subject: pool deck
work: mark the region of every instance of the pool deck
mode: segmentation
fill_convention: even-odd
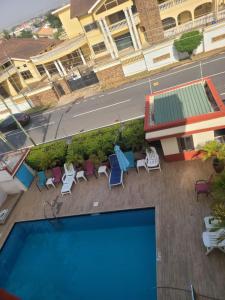
[[[64,216],[130,209],[150,207],[156,207],[157,264],[157,274],[158,300],[162,300],[191,299],[190,293],[175,289],[189,289],[191,282],[197,293],[203,295],[217,299],[225,299],[225,254],[215,249],[209,256],[205,256],[205,249],[202,242],[201,235],[204,230],[203,217],[209,215],[212,199],[202,196],[196,202],[194,191],[194,182],[198,179],[207,179],[213,171],[210,162],[204,163],[198,161],[184,162],[162,163],[162,172],[152,171],[149,175],[143,168],[138,175],[133,169],[125,178],[125,188],[116,187],[109,191],[106,177],[96,178],[90,178],[88,182],[81,182],[73,186],[72,195],[58,197],[59,207],[59,216]],[[25,220],[44,219],[43,201],[52,202],[60,193],[60,187],[39,192],[34,182],[29,192],[24,193],[5,224],[0,226],[1,237],[0,242],[0,248],[15,222]],[[51,217],[51,210],[46,206],[46,216]],[[94,202],[100,202],[97,207],[92,206]],[[202,296],[197,299],[207,299]]]

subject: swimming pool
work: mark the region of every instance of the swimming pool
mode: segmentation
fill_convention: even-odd
[[[156,254],[155,231],[155,213],[154,209],[138,210],[61,218],[57,221],[46,220],[16,223],[0,253],[0,286],[24,300],[68,300],[88,300],[92,299],[99,300],[122,300],[126,299],[133,300],[156,300]]]

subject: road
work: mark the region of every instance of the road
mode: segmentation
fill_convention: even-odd
[[[225,99],[225,52],[215,57],[201,61],[201,67],[199,62],[193,62],[181,67],[177,67],[169,71],[158,74],[133,83],[127,84],[119,88],[112,90],[78,101],[72,103],[62,107],[54,108],[48,111],[32,116],[32,121],[26,129],[37,144],[39,144],[73,135],[78,133],[113,124],[116,122],[130,120],[144,116],[145,101],[145,97],[152,92],[162,90],[180,84],[194,80],[199,79],[203,76],[211,77],[221,97]],[[6,134],[7,139],[17,148],[22,148],[31,145],[31,143],[20,130],[14,130]],[[2,142],[0,145],[0,154],[9,150]]]

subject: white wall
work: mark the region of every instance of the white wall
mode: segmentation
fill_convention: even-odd
[[[144,56],[145,60],[148,70],[152,70],[167,65],[177,62],[179,60],[179,56],[176,50],[173,45],[173,41],[168,43],[162,45],[162,44],[157,47],[149,49],[145,51],[144,52]],[[164,59],[158,62],[154,62],[154,59],[162,56],[167,54],[169,53],[170,54],[170,58]]]
[[[8,181],[0,182],[0,190],[8,194],[14,194],[22,192],[20,191],[25,191],[27,190],[19,180],[15,177],[12,180]]]
[[[169,138],[160,140],[161,142],[162,147],[164,155],[170,155],[179,153],[178,143],[177,142],[177,138],[173,137],[171,138]]]
[[[214,140],[214,131],[206,131],[208,132],[197,133],[192,135],[193,139],[194,147],[197,148],[199,147],[197,146],[201,146],[203,145],[207,142],[213,140]]]
[[[214,42],[211,40],[215,37],[225,34],[225,24],[223,23],[224,24],[215,25],[205,30],[204,35],[204,43],[205,51],[209,51],[217,48],[224,47],[225,47],[225,38]]]
[[[4,192],[0,190],[0,208],[2,204],[3,204],[7,197],[7,193]]]
[[[125,77],[127,77],[135,74],[140,73],[146,70],[146,65],[144,59],[142,60],[140,60],[130,64],[122,65],[123,70]]]

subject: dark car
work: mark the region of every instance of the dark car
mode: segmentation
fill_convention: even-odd
[[[18,128],[16,123],[12,116],[10,114],[5,120],[0,123],[0,130],[1,132],[5,132],[16,129]],[[15,113],[14,116],[22,126],[26,126],[30,121],[30,116],[28,114],[22,113]]]

